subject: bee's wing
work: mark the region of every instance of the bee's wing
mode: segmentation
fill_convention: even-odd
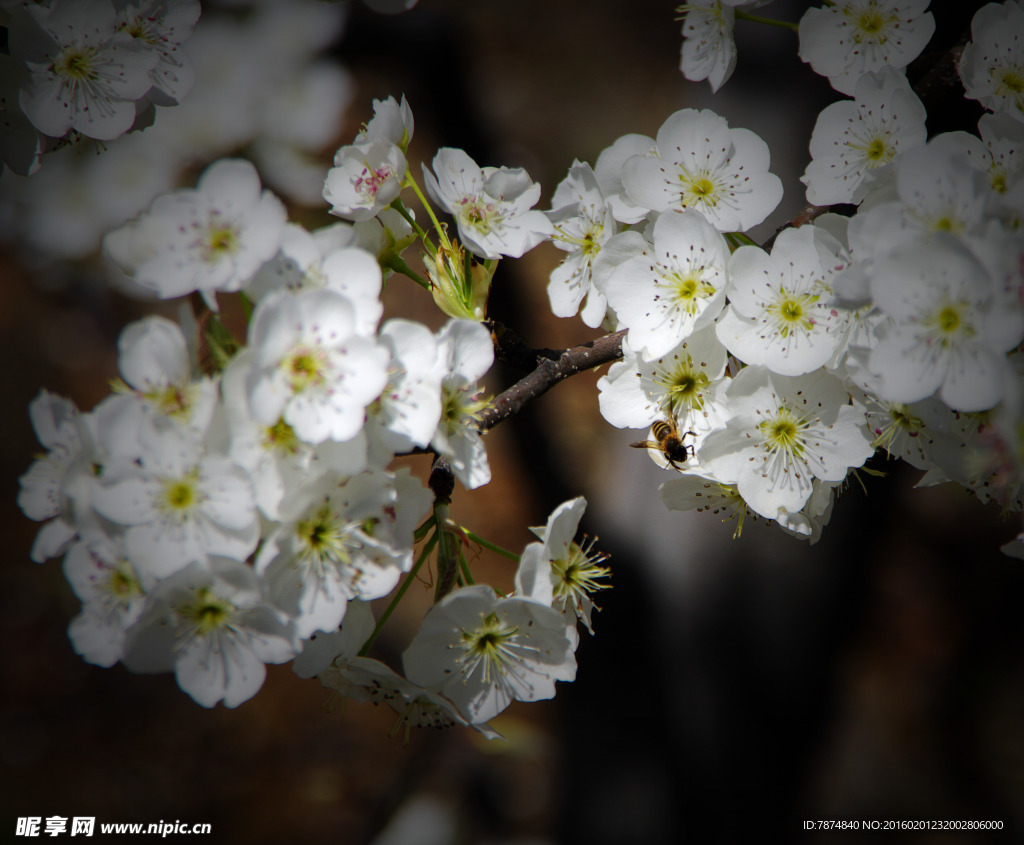
[[[687,457],[683,460],[671,461],[665,452],[663,445],[654,439],[649,439],[629,444],[634,448],[646,448],[649,456],[653,462],[663,469],[669,469],[680,471],[697,466],[692,450],[688,450]],[[653,427],[650,433],[651,438],[655,437]],[[680,439],[685,445],[685,438],[680,434]]]

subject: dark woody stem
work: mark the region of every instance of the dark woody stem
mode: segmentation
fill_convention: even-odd
[[[454,487],[454,478],[448,459],[438,455],[434,460],[428,484],[435,496],[434,515],[438,541],[437,546],[437,579],[434,601],[436,603],[446,596],[454,588],[459,569],[458,539],[449,527],[451,498]]]
[[[478,417],[480,431],[488,430],[507,418],[519,412],[526,403],[539,397],[556,384],[577,373],[622,359],[622,340],[627,330],[622,330],[564,350],[533,350],[528,347],[506,327],[492,321],[489,325],[495,342],[497,358],[518,370],[527,370],[528,374],[492,400],[490,404]]]

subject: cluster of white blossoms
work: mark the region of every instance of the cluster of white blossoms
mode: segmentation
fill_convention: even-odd
[[[100,141],[111,141],[136,126],[153,122],[152,107],[178,104],[194,83],[194,68],[179,50],[200,16],[200,0],[55,0],[47,4],[9,0],[0,6],[0,23],[8,27],[10,55],[4,57],[3,89],[4,141],[0,146],[3,165],[25,175],[38,168],[41,154],[71,133]]]
[[[137,672],[174,672],[180,686],[203,706],[237,706],[261,688],[267,665],[296,659],[296,670],[354,697],[389,701],[406,725],[471,724],[494,736],[486,722],[514,701],[552,697],[555,681],[574,679],[578,619],[591,628],[591,592],[602,587],[603,557],[572,542],[585,505],[580,498],[558,509],[527,552],[515,592],[505,596],[471,578],[461,545],[476,538],[448,517],[447,494],[426,488],[395,456],[426,450],[445,460],[452,476],[470,490],[491,480],[477,415],[486,404],[480,383],[495,358],[489,329],[476,320],[453,317],[436,333],[414,320],[382,319],[383,263],[398,262],[416,221],[388,208],[408,174],[404,154],[414,129],[410,109],[392,99],[375,102],[375,115],[352,146],[341,148],[324,193],[351,220],[311,232],[293,222],[247,160],[225,159],[213,164],[192,187],[158,197],[148,211],[106,237],[105,251],[136,283],[162,299],[200,295],[215,326],[207,342],[218,367],[198,367],[198,324],[151,316],[126,327],[119,341],[120,382],[113,393],[88,413],[44,391],[30,407],[35,430],[48,452],[22,476],[19,503],[29,517],[45,522],[31,553],[38,562],[64,555],[66,576],[84,605],[69,630],[76,651],[100,666],[120,662]],[[376,634],[369,602],[392,595],[397,603],[434,547],[445,550],[454,589],[440,597],[406,652],[405,678],[365,654]],[[502,169],[472,187],[478,200],[489,189],[511,232],[532,214],[515,205],[536,192],[524,173]],[[229,342],[218,314],[218,297],[241,292],[252,306],[245,342]],[[461,230],[480,231],[481,216],[455,213]]]
[[[1018,44],[1024,37],[1024,13],[1017,2],[988,5],[978,12],[959,69],[969,95],[997,112],[981,118],[977,136],[961,131],[927,139],[924,108],[900,69],[922,50],[935,26],[924,2],[848,1],[810,10],[800,23],[801,56],[838,89],[854,96],[822,111],[810,142],[811,161],[804,176],[808,200],[817,205],[859,203],[852,219],[830,213],[779,234],[769,252],[741,235],[776,207],[782,187],[768,172],[768,148],[748,131],[732,129],[711,112],[681,111],[666,120],[656,139],[626,135],[600,155],[593,170],[577,161],[556,193],[555,244],[572,252],[551,278],[551,303],[556,315],[580,309],[587,324],[626,330],[622,357],[598,383],[601,413],[616,427],[650,428],[645,444],[656,461],[676,475],[659,488],[669,508],[722,511],[738,525],[748,511],[816,541],[842,485],[879,448],[926,471],[923,484],[953,480],[1012,511],[1024,509],[1024,370],[1020,348],[1024,335],[1024,214],[1019,100],[1013,100]],[[713,50],[722,68],[736,61],[725,27],[717,48],[704,35],[703,69],[686,75],[721,85],[722,75],[707,74]],[[732,21],[734,3],[684,6],[689,21]]]
[[[736,66],[737,54],[733,32],[736,18],[794,29],[799,33],[799,55],[817,74],[827,77],[835,90],[852,96],[857,82],[863,74],[888,68],[903,69],[922,52],[935,30],[934,17],[926,11],[930,0],[830,0],[820,6],[810,6],[796,24],[751,15],[743,8],[767,5],[772,0],[700,0],[677,7],[683,23],[683,41],[680,69],[688,80],[708,80],[713,91],[717,91],[731,76]]]
[[[823,500],[875,451],[863,414],[852,404],[837,363],[845,357],[849,317],[833,304],[832,280],[849,261],[849,251],[823,226],[807,226],[782,232],[770,253],[752,244],[732,249],[726,235],[760,223],[781,199],[781,182],[769,172],[766,144],[747,130],[733,129],[713,113],[684,110],[668,118],[656,140],[634,136],[621,139],[597,160],[612,217],[636,221],[631,227],[592,241],[590,283],[606,302],[605,327],[626,330],[622,357],[598,383],[601,413],[616,427],[652,428],[648,445],[654,458],[680,475],[660,488],[667,506],[680,510],[730,503],[743,516],[747,508],[795,533],[815,537],[820,529]],[[608,179],[607,161],[616,161],[620,178]]]
[[[119,388],[88,413],[45,391],[31,406],[33,424],[46,452],[21,479],[20,506],[43,523],[31,555],[37,562],[60,556],[83,609],[69,629],[75,647],[88,661],[146,672],[174,671],[180,686],[204,706],[238,705],[261,688],[267,664],[294,660],[295,670],[350,698],[387,703],[406,726],[468,724],[493,737],[489,721],[514,701],[542,700],[575,676],[579,623],[593,633],[594,593],[607,586],[604,556],[574,539],[586,504],[581,497],[560,505],[520,555],[500,549],[451,519],[454,480],[470,490],[490,482],[481,381],[493,364],[496,340],[484,320],[498,262],[548,242],[566,254],[549,276],[552,312],[621,335],[621,357],[598,382],[600,412],[613,426],[650,431],[640,444],[670,476],[659,489],[668,508],[722,511],[740,528],[749,513],[814,542],[828,521],[839,491],[879,449],[926,472],[922,484],[954,481],[1009,510],[1024,510],[1024,173],[1016,46],[1024,36],[1024,15],[1016,1],[981,9],[959,69],[969,94],[991,109],[977,129],[927,138],[924,109],[901,70],[923,47],[935,25],[918,0],[839,0],[807,13],[800,24],[801,56],[852,98],[824,109],[815,128],[804,183],[812,203],[860,204],[852,218],[826,213],[759,246],[745,233],[775,211],[784,192],[763,139],[708,110],[685,109],[668,116],[655,137],[623,135],[590,165],[576,160],[542,212],[539,187],[522,168],[480,166],[461,149],[437,150],[421,188],[407,159],[415,122],[405,98],[374,101],[374,117],[335,156],[322,195],[340,222],[311,232],[295,223],[249,161],[224,158],[190,187],[158,197],[145,213],[105,237],[105,252],[137,286],[162,299],[191,296],[206,307],[199,321],[184,307],[184,328],[157,316],[133,323],[120,336]],[[368,656],[376,635],[434,554],[436,599],[404,652],[401,671]],[[697,45],[699,20],[719,27],[689,55],[716,88],[736,60],[728,28],[743,2],[688,5],[688,44]],[[381,290],[403,276],[426,289],[449,321],[436,332],[415,321],[384,318]],[[475,581],[464,549],[474,544],[517,561],[507,594]],[[250,309],[244,341],[233,337],[219,317],[220,300],[231,295]],[[436,455],[428,488],[399,461],[412,451]],[[423,246],[424,279],[402,256],[416,240]],[[427,225],[405,206],[407,190],[423,204]],[[370,602],[391,598],[376,621]],[[1024,534],[1005,551],[1024,556]],[[205,356],[199,354],[200,324],[207,326]],[[458,237],[437,217],[449,214]]]
[[[335,56],[323,52],[344,32],[346,6],[317,0],[291,0],[287,3],[234,1],[231,5],[206,3],[191,33],[172,54],[196,81],[178,106],[148,110],[131,131],[111,141],[63,143],[43,156],[43,166],[30,176],[19,176],[27,170],[11,165],[0,178],[0,239],[33,251],[46,261],[90,261],[98,255],[103,235],[140,213],[158,196],[192,180],[196,172],[222,156],[245,156],[257,165],[263,182],[287,201],[317,208],[322,202],[323,181],[354,90],[353,80]],[[18,90],[5,91],[18,75],[0,69],[0,107],[18,100]],[[97,260],[97,275],[108,276],[128,294],[137,289],[106,263]],[[0,154],[4,159],[19,137],[8,121],[0,135]],[[17,120],[21,109],[0,116]],[[183,4],[157,4],[170,11]]]

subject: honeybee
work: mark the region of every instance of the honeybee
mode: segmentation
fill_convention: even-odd
[[[629,444],[634,448],[656,449],[664,455],[667,463],[677,470],[683,469],[676,462],[684,462],[694,455],[695,449],[693,445],[685,443],[684,439],[687,435],[696,437],[696,432],[688,431],[680,433],[673,416],[668,419],[656,421],[652,427],[651,434],[656,438],[655,442],[647,440]]]

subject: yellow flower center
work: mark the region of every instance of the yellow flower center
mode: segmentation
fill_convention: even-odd
[[[803,431],[807,426],[806,422],[794,414],[786,405],[779,408],[774,417],[767,418],[759,424],[759,429],[765,437],[765,446],[771,453],[782,452],[794,458],[800,458],[805,450]]]
[[[211,226],[207,234],[205,249],[208,260],[215,260],[225,255],[233,254],[239,249],[240,243],[237,231],[234,227],[227,225]]]
[[[194,470],[180,479],[169,479],[164,482],[162,493],[162,503],[165,510],[176,514],[180,517],[186,517],[190,511],[198,504],[200,497],[197,487],[198,471]]]
[[[84,81],[93,81],[98,77],[94,64],[94,58],[97,51],[96,48],[67,47],[58,57],[53,64],[53,71],[56,75],[65,77],[71,80],[72,84]]]
[[[288,378],[293,392],[298,393],[315,386],[322,385],[325,380],[326,362],[326,356],[323,350],[311,348],[302,347],[297,349],[282,363]]]
[[[672,298],[678,307],[690,315],[694,315],[697,311],[701,300],[708,299],[716,293],[716,288],[705,280],[696,272],[691,272],[685,275],[672,271],[664,279],[664,283],[669,287]]]
[[[296,522],[295,531],[302,551],[300,556],[307,564],[311,564],[318,573],[325,562],[336,565],[344,565],[349,563],[352,557],[349,540],[351,526],[340,519],[332,510],[328,503],[324,503],[310,518]]]
[[[943,331],[948,333],[955,331],[960,324],[961,320],[959,313],[952,307],[943,308],[938,317],[939,328]]]
[[[206,635],[217,629],[227,627],[233,619],[236,610],[235,606],[226,600],[217,596],[206,586],[197,591],[194,601],[184,605],[178,609],[178,616],[192,623],[199,635]]]
[[[685,354],[674,370],[661,372],[655,376],[654,381],[666,389],[666,395],[661,404],[667,416],[678,418],[684,410],[699,410],[703,408],[703,394],[710,386],[710,381],[707,375],[702,369],[694,368],[692,358]]]
[[[1000,92],[1005,95],[1010,93],[1019,94],[1024,91],[1024,73],[1020,68],[1015,65],[1011,65],[1003,70],[1000,76],[999,84]]]
[[[815,320],[809,313],[820,297],[809,293],[795,294],[787,293],[783,287],[776,301],[767,308],[767,312],[772,318],[780,335],[785,338],[799,328],[808,333],[814,330]]]
[[[296,454],[300,447],[300,442],[291,426],[280,418],[277,423],[264,429],[263,440],[264,448],[273,449],[286,454]]]
[[[509,642],[520,632],[517,626],[503,624],[495,612],[482,617],[480,626],[474,630],[462,632],[461,637],[464,654],[457,660],[466,678],[470,676],[480,667],[484,683],[499,682],[505,673],[505,665],[513,656]]]
[[[720,199],[717,185],[708,173],[704,172],[693,176],[684,171],[678,175],[683,187],[680,197],[681,206],[686,207],[693,205],[702,205],[706,207],[713,207],[717,205]]]

